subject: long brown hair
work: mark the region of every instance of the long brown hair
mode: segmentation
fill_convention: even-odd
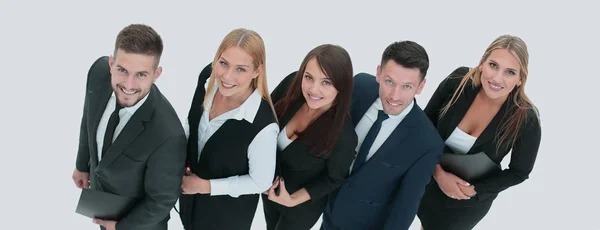
[[[219,59],[224,51],[229,48],[235,46],[240,48],[253,58],[254,64],[253,62],[254,68],[260,68],[258,77],[254,78],[251,83],[251,87],[254,89],[258,89],[261,95],[269,104],[275,115],[274,108],[267,86],[266,65],[266,53],[263,40],[259,34],[252,30],[241,28],[233,30],[225,36],[217,50],[212,63],[212,69],[214,70],[217,64]],[[215,72],[216,71],[212,71],[209,79],[204,102],[205,106],[208,102],[208,99],[214,89],[215,76]]]
[[[519,135],[520,128],[526,123],[528,118],[531,118],[530,112],[534,112],[535,119],[539,119],[539,114],[537,109],[525,93],[525,87],[528,75],[528,62],[529,56],[526,44],[523,40],[518,37],[510,35],[502,35],[495,39],[488,47],[485,51],[481,59],[477,68],[471,68],[469,72],[463,77],[458,87],[453,94],[450,100],[442,109],[440,115],[440,119],[446,114],[451,106],[455,103],[462,93],[467,84],[471,82],[472,87],[476,88],[481,86],[481,71],[479,67],[486,61],[494,50],[499,49],[506,49],[511,52],[513,56],[517,59],[521,67],[520,71],[521,85],[516,87],[511,94],[512,95],[511,101],[512,105],[510,109],[503,118],[497,133],[501,135],[496,135],[497,141],[497,149],[504,145],[513,147]]]
[[[301,86],[306,67],[309,61],[314,58],[323,72],[330,78],[333,85],[338,92],[331,107],[304,130],[302,133],[298,134],[298,141],[309,146],[309,150],[315,153],[319,156],[326,157],[330,154],[348,118],[353,86],[353,69],[351,59],[346,50],[340,46],[329,44],[324,44],[314,48],[306,55],[289,88],[283,99],[278,101],[275,105],[275,110],[279,120],[283,117],[291,107],[299,101],[306,102],[302,92]]]

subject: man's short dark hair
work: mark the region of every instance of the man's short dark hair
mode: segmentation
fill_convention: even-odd
[[[389,60],[393,60],[398,64],[406,68],[418,68],[420,71],[422,80],[424,79],[427,73],[429,66],[429,60],[428,55],[426,51],[422,46],[415,42],[411,41],[399,41],[391,44],[387,47],[383,53],[382,57],[381,66],[383,67]]]
[[[156,60],[155,67],[158,66],[159,61],[163,51],[163,42],[160,36],[154,29],[149,26],[142,24],[131,24],[121,30],[116,38],[114,54],[116,58],[116,53],[118,49],[120,49],[128,53],[141,54],[155,56]]]

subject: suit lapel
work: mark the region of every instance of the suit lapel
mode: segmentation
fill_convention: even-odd
[[[478,88],[474,88],[468,85],[463,92],[463,95],[460,96],[454,104],[448,111],[446,116],[448,116],[449,121],[441,134],[443,141],[447,139],[455,129],[461,121],[472,104],[477,94]],[[445,123],[444,121],[440,123]]]
[[[498,130],[499,125],[501,121],[509,109],[510,105],[510,98],[512,97],[512,93],[507,100],[500,109],[484,130],[476,140],[469,152],[478,152],[483,151],[482,146],[495,138]]]
[[[411,110],[407,115],[397,126],[392,132],[389,136],[373,155],[373,156],[363,164],[366,164],[357,171],[359,171],[378,161],[381,158],[392,152],[397,152],[399,148],[397,147],[402,144],[409,135],[411,133],[411,129],[420,123],[417,116],[417,110],[421,109],[417,105],[415,101],[413,106]]]
[[[301,107],[304,103],[304,100],[299,100],[295,103],[294,103],[290,109],[288,109],[287,113],[283,115],[280,121],[280,132],[284,130],[283,129],[289,122]],[[290,144],[285,148],[283,150],[279,151],[279,155],[283,155],[284,154],[292,149],[296,149],[300,146],[296,146],[301,143],[299,142],[297,137],[296,139],[292,140]],[[287,133],[283,133],[283,135],[287,135]]]
[[[158,93],[154,85],[153,85],[145,102],[138,109],[132,116],[122,130],[106,153],[104,157],[100,162],[99,167],[105,167],[111,164],[144,130],[145,128],[145,123],[149,121],[151,117],[154,110],[156,93]]]
[[[366,84],[362,86],[355,87],[353,93],[353,97],[351,108],[351,119],[354,126],[355,127],[366,113],[367,111],[379,96],[379,89],[378,91],[379,84],[376,82],[374,77],[370,77],[373,78],[371,83],[375,84]]]
[[[447,114],[452,114],[442,120],[449,119],[449,122],[440,122],[440,124],[448,124],[442,128],[440,133],[444,141],[446,140],[457,127],[464,117],[471,106],[481,87],[474,87],[469,84],[465,88],[464,93],[457,100],[452,107],[448,110]],[[481,146],[493,140],[496,135],[497,128],[505,114],[509,109],[510,103],[509,101],[513,94],[511,93],[508,100],[504,103],[500,109],[481,134],[477,138],[475,142],[468,152],[469,153],[478,152],[482,151]]]
[[[112,93],[112,89],[110,85],[110,74],[108,71],[107,76],[102,76],[100,77],[108,79],[101,84],[100,84],[95,88],[88,91],[89,96],[93,100],[90,100],[89,112],[91,116],[91,128],[88,132],[91,137],[92,142],[91,149],[92,152],[91,157],[94,163],[98,163],[98,155],[96,137],[98,129],[99,123],[105,110]]]
[[[359,102],[361,101],[360,99],[358,100],[357,101],[353,107],[355,108],[354,111],[352,118],[352,122],[355,128],[357,126],[359,122],[366,113],[368,109],[372,104],[376,98],[372,100],[366,100],[366,99],[362,101],[363,103]]]
[[[299,99],[288,109],[287,113],[283,115],[280,121],[280,132],[285,127],[294,116],[304,103],[304,101],[303,99]]]

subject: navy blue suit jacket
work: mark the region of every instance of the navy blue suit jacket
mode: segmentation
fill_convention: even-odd
[[[347,182],[336,191],[331,194],[323,222],[323,229],[392,229],[396,230],[409,228],[413,221],[426,185],[430,182],[434,170],[443,152],[444,143],[430,120],[415,101],[412,109],[373,156],[359,169],[347,178]],[[351,108],[352,123],[356,126],[369,108],[379,96],[379,85],[376,81],[374,76],[364,73],[359,73],[354,78],[354,87]]]

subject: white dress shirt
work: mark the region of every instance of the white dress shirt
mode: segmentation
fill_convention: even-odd
[[[116,96],[113,92],[106,106],[98,126],[96,138],[98,150],[98,158],[100,162],[102,155],[102,151],[104,139],[105,134],[110,117],[116,107]],[[119,114],[119,122],[115,130],[112,141],[114,142],[122,130],[139,107],[145,102],[150,92],[137,103],[133,106],[120,109]]]
[[[249,174],[232,176],[227,178],[210,179],[211,191],[211,196],[222,195],[228,195],[232,197],[236,197],[247,194],[259,194],[264,192],[269,189],[272,184],[273,176],[275,172],[277,139],[279,131],[278,125],[274,122],[263,128],[254,138],[248,147],[248,154]],[[207,141],[228,119],[242,120],[243,119],[251,123],[253,122],[262,101],[262,96],[257,89],[238,107],[209,120],[209,113],[218,85],[215,85],[215,89],[210,97],[207,98],[207,105],[199,123],[198,134],[198,160]],[[189,138],[189,124],[187,120],[184,126],[186,134]]]
[[[381,146],[384,143],[394,130],[412,109],[414,103],[414,99],[399,115],[389,115],[389,118],[383,121],[380,130],[373,143],[366,157],[365,162],[368,161]],[[357,154],[365,138],[371,127],[377,119],[379,110],[383,110],[382,102],[378,97],[373,104],[369,108],[365,114],[361,119],[355,128],[356,133],[358,138],[358,143],[355,150],[356,150]],[[351,171],[354,164],[354,161],[350,168]]]
[[[472,136],[458,128],[458,125],[455,129],[447,139],[445,143],[454,153],[461,154],[466,154],[472,147],[476,141],[477,137]]]
[[[286,128],[285,126],[281,131],[278,136],[277,143],[278,143],[277,145],[279,150],[282,151],[290,144],[293,142],[293,141],[288,138]]]

